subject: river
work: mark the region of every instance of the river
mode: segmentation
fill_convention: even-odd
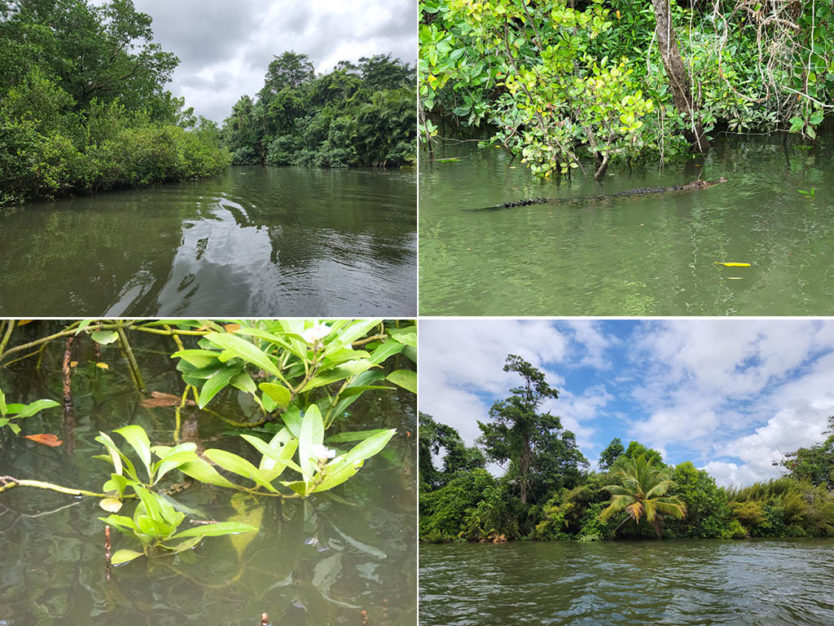
[[[571,180],[538,181],[523,165],[498,148],[478,149],[475,143],[448,142],[440,146],[434,158],[459,157],[457,162],[420,161],[420,313],[424,315],[830,315],[834,310],[834,172],[831,166],[834,137],[827,135],[820,147],[809,149],[779,136],[718,138],[705,161],[655,167],[613,167],[600,185],[579,174]],[[729,182],[703,191],[661,194],[572,205],[544,204],[487,212],[463,211],[531,197],[575,198],[643,187],[668,187],[701,178],[710,180],[725,176]],[[750,267],[725,267],[722,262],[750,263]]]
[[[369,459],[356,475],[329,495],[282,502],[275,498],[242,498],[229,490],[195,485],[175,495],[179,502],[202,512],[202,519],[228,520],[239,514],[260,529],[256,535],[244,536],[207,538],[195,549],[175,557],[141,558],[113,569],[110,582],[105,579],[103,513],[95,499],[79,499],[45,490],[22,487],[0,494],[0,625],[108,624],[155,625],[212,624],[255,626],[266,611],[274,625],[362,624],[364,610],[370,623],[412,626],[416,621],[416,438],[403,435],[415,427],[415,395],[397,390],[368,393],[353,405],[345,429],[397,428],[399,433],[378,456]],[[98,491],[109,475],[107,463],[91,458],[104,450],[94,437],[130,422],[144,426],[154,444],[172,442],[174,409],[144,407],[116,347],[103,346],[101,359],[109,368],[96,367],[92,341],[76,341],[73,412],[64,416],[59,406],[22,421],[23,434],[54,433],[64,443],[52,449],[11,434],[8,428],[0,428],[0,473]],[[0,385],[11,402],[61,396],[62,341],[47,347],[40,369],[33,358],[0,370]],[[175,346],[161,338],[131,336],[149,390],[178,393],[182,383],[168,354]],[[253,458],[250,447],[212,415],[184,413],[184,425],[201,445],[226,449]],[[231,416],[238,405],[235,392],[214,408]],[[113,531],[114,550],[139,546]]]
[[[578,543],[536,543],[424,545],[420,547],[420,623],[425,626],[447,624],[619,624],[623,623],[718,624],[834,624],[834,594],[831,587],[834,568],[834,540],[754,541],[728,541],[708,540]]]
[[[416,184],[414,171],[403,170],[234,167],[217,176],[205,180],[28,204],[0,216],[0,316],[329,316],[413,316],[416,312]]]

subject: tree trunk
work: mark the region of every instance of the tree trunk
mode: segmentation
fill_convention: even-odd
[[[676,109],[688,119],[690,126],[684,133],[691,146],[693,151],[704,154],[709,150],[710,144],[704,133],[703,126],[695,108],[690,87],[690,79],[676,42],[676,35],[671,23],[670,10],[670,0],[652,0],[656,19],[656,33],[659,51],[667,74]]]
[[[527,498],[527,483],[531,457],[530,440],[529,435],[525,434],[522,441],[522,448],[520,462],[520,500],[522,504],[526,504]]]

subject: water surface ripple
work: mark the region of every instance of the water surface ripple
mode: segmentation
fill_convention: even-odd
[[[413,172],[399,171],[245,167],[228,169],[224,174],[207,180],[27,205],[0,218],[0,315],[52,316],[299,315],[384,315],[401,316],[416,315],[416,184]]]
[[[537,181],[521,163],[510,161],[503,151],[456,143],[441,146],[436,157],[461,157],[459,162],[420,162],[420,313],[426,315],[831,315],[834,311],[834,179],[830,156],[834,137],[827,136],[820,147],[810,149],[773,137],[718,138],[704,163],[671,164],[661,171],[654,167],[614,168],[600,184],[577,175],[571,180]],[[704,191],[650,195],[573,204],[544,204],[487,212],[463,211],[531,197],[572,198],[609,194],[641,187],[668,187],[698,179],[715,179],[725,175],[730,182]],[[750,262],[750,267],[723,267],[715,262]]]
[[[568,624],[655,623],[688,624],[834,624],[834,540],[773,541],[691,541],[575,543],[514,543],[499,545],[423,545],[420,549],[420,625],[461,624]]]

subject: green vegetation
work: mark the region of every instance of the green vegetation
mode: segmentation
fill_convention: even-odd
[[[603,176],[609,164],[643,157],[660,159],[709,150],[709,134],[717,132],[770,132],[783,130],[813,141],[834,94],[834,9],[830,3],[801,0],[793,2],[683,2],[611,0],[549,0],[543,3],[526,0],[422,0],[420,34],[420,135],[429,143],[441,126],[480,128],[497,144],[514,153],[539,176],[564,175],[593,161],[595,178]]]
[[[0,389],[0,428],[7,427],[16,435],[21,432],[20,426],[13,421],[23,419],[34,416],[42,410],[60,405],[53,400],[45,399],[38,400],[29,404],[11,403],[7,404],[4,392]]]
[[[342,167],[366,165],[383,166],[401,165],[415,160],[414,102],[416,97],[414,69],[387,55],[377,55],[359,60],[358,65],[342,60],[331,73],[317,76],[307,55],[287,51],[270,62],[263,86],[256,99],[244,95],[234,106],[231,114],[224,122],[222,132],[224,143],[232,151],[234,164],[311,165],[322,167]]]
[[[152,42],[151,17],[135,10],[131,0],[115,0],[95,7],[86,0],[1,0],[0,5],[0,206],[75,193],[86,193],[208,176],[228,165],[230,156],[220,146],[218,125],[203,118],[198,119],[164,88],[179,60]]]
[[[36,480],[2,476],[0,493],[16,487],[34,487],[73,495],[99,498],[101,507],[112,515],[102,520],[142,544],[143,551],[123,549],[112,555],[114,565],[153,553],[173,554],[194,547],[203,537],[255,531],[253,526],[238,522],[206,524],[180,531],[179,527],[191,511],[171,498],[175,478],[188,484],[212,485],[248,497],[305,498],[331,490],[355,476],[366,460],[381,452],[397,431],[390,429],[333,432],[355,401],[365,393],[386,393],[397,386],[415,393],[416,328],[413,323],[372,320],[237,320],[224,323],[181,319],[149,321],[80,321],[35,339],[26,336],[25,322],[11,320],[0,322],[0,366],[40,355],[47,345],[60,340],[66,342],[63,385],[66,407],[72,373],[69,356],[72,343],[89,338],[98,350],[119,348],[137,389],[147,394],[146,405],[174,408],[173,443],[153,445],[145,429],[134,423],[115,430],[127,445],[127,452],[103,431],[96,439],[107,453],[97,457],[110,465],[110,472],[99,493]],[[130,337],[137,332],[167,337],[182,380],[181,395],[148,394]],[[204,419],[219,419],[238,432],[251,448],[242,455],[222,448],[204,448],[185,438],[182,414],[189,405]],[[28,405],[6,405],[0,392],[3,414],[22,416],[59,403],[43,399]],[[230,418],[227,407],[230,396],[238,401],[239,413]],[[118,515],[124,504],[136,502],[132,516]],[[390,358],[402,367],[387,365]]]
[[[542,397],[556,398],[559,392],[548,385],[543,374],[518,356],[509,355],[504,370],[520,373],[525,384],[511,390],[510,398],[495,403],[490,411],[491,423],[479,423],[482,433],[475,447],[467,447],[453,428],[437,423],[429,416],[420,414],[420,537],[424,542],[530,540],[596,541],[609,539],[672,538],[834,537],[834,433],[821,443],[792,452],[779,464],[790,472],[785,477],[739,489],[720,488],[711,476],[688,461],[673,467],[664,463],[660,453],[634,441],[627,446],[615,438],[601,454],[597,471],[589,471],[571,432],[562,430],[558,417],[536,414],[535,407]],[[510,460],[506,473],[497,479],[486,470],[486,461]],[[437,468],[431,457],[443,454],[443,464]],[[547,463],[535,460],[547,456]]]

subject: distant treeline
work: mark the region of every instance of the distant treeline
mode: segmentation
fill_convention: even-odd
[[[263,86],[256,99],[244,95],[234,106],[231,115],[224,121],[222,133],[224,143],[232,152],[234,164],[311,165],[322,167],[374,166],[394,166],[414,161],[416,152],[416,70],[389,55],[377,55],[359,60],[358,65],[343,60],[329,73],[317,76],[308,56],[287,51],[270,63]]]
[[[0,205],[16,204],[27,200],[76,193],[85,193],[200,177],[215,173],[230,164],[229,153],[221,147],[217,124],[197,117],[164,87],[180,60],[152,42],[151,17],[135,10],[131,0],[114,0],[101,6],[92,6],[85,0],[0,0]]]
[[[424,542],[531,540],[595,541],[612,539],[671,538],[834,537],[834,418],[830,418],[829,436],[821,443],[789,453],[779,464],[787,474],[781,478],[736,489],[722,489],[706,471],[697,469],[690,461],[672,467],[664,463],[660,453],[633,441],[626,447],[616,438],[601,454],[598,471],[588,471],[588,463],[576,446],[573,434],[562,428],[558,417],[535,411],[542,398],[557,396],[540,372],[518,357],[509,357],[505,370],[519,372],[527,384],[512,390],[512,396],[493,405],[488,423],[479,422],[482,434],[476,447],[466,446],[455,429],[420,414],[420,538]],[[485,469],[487,462],[507,463],[508,471],[497,479]],[[442,456],[442,467],[435,466],[432,457]]]

